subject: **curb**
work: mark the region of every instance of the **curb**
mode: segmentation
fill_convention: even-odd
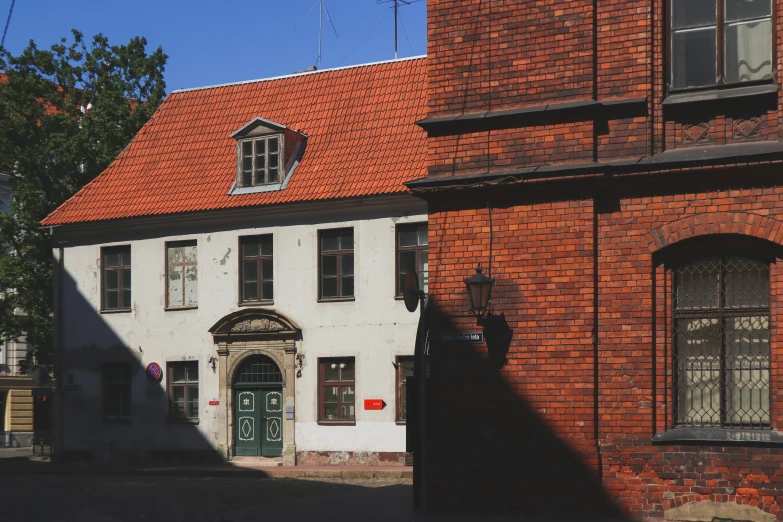
[[[154,468],[100,468],[80,467],[28,466],[19,464],[7,466],[0,465],[0,476],[8,474],[16,476],[26,475],[79,476],[147,476],[224,477],[289,478],[371,479],[383,479],[412,480],[413,472],[409,470],[391,470],[387,469],[371,470],[331,469],[311,469],[281,468],[237,466],[224,466],[212,468],[168,468],[164,467]]]
[[[266,472],[270,477],[281,478],[331,478],[354,479],[397,479],[404,480],[413,478],[413,471],[403,470],[398,471],[386,470],[352,470],[348,469],[342,470],[300,470],[293,469],[289,470],[276,470]]]

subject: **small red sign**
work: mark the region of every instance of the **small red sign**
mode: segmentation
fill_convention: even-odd
[[[364,410],[382,410],[385,406],[385,402],[381,399],[364,399]]]
[[[154,381],[158,381],[162,376],[162,370],[159,364],[155,362],[150,362],[146,368],[146,373],[149,378]]]
[[[219,405],[219,400],[211,400],[207,403],[211,406],[215,406]]]

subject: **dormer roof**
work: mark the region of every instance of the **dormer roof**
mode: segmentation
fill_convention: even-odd
[[[130,144],[105,171],[41,222],[46,226],[221,209],[313,201],[333,200],[408,192],[403,183],[426,176],[426,133],[414,123],[427,115],[426,58],[419,57],[233,84],[172,92]],[[249,193],[231,193],[236,177],[236,137],[263,126],[306,137],[306,149],[284,189]]]
[[[286,126],[260,117],[256,117],[231,134],[231,137],[235,139],[243,138],[252,134],[256,131],[262,131],[259,133],[266,133],[283,132],[288,129]]]

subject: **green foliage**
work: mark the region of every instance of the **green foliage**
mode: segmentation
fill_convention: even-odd
[[[20,55],[13,56],[0,47],[0,71],[7,73],[7,82],[0,81],[0,172],[8,175],[7,186],[14,194],[7,212],[0,214],[0,289],[8,289],[0,301],[0,340],[11,340],[25,334],[33,350],[27,364],[51,364],[53,339],[52,302],[52,243],[47,230],[42,229],[39,222],[108,166],[154,113],[166,95],[163,73],[167,57],[160,48],[147,55],[145,38],[135,37],[126,45],[110,45],[107,38],[99,34],[88,44],[81,33],[72,30],[72,37],[42,51],[32,41]]]

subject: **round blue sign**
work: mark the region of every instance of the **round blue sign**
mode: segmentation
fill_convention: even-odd
[[[151,362],[146,368],[146,373],[148,377],[154,381],[160,380],[162,376],[162,370],[160,366],[155,362]]]

